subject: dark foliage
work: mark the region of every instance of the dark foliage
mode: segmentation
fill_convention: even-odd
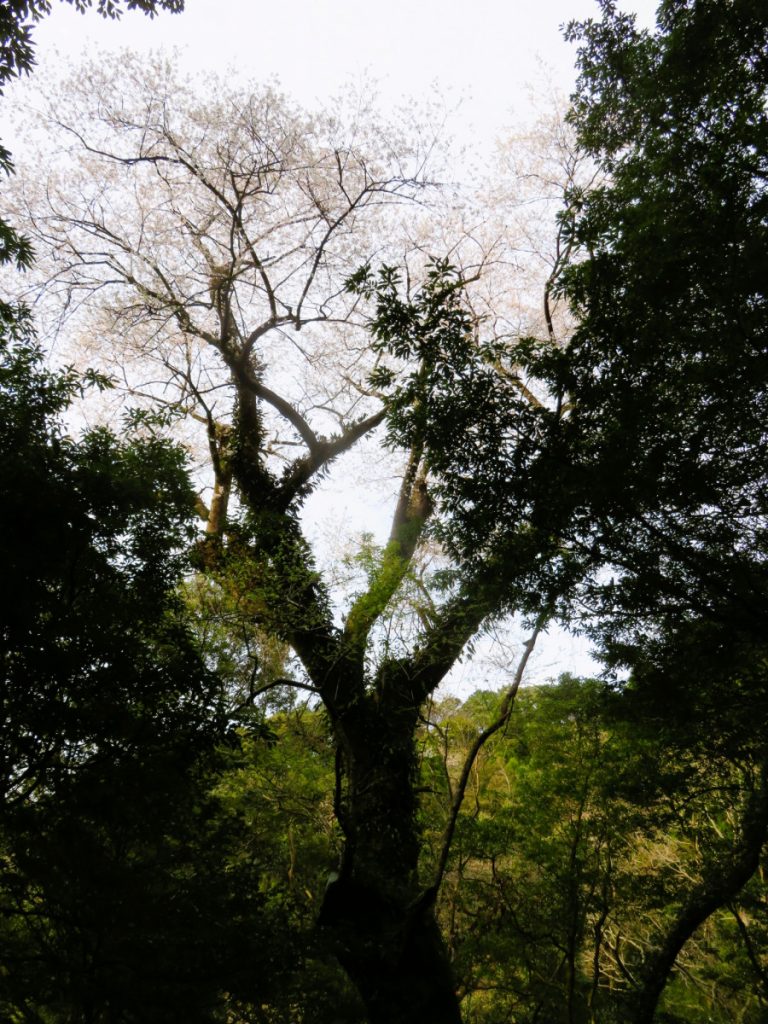
[[[555,384],[575,405],[569,426],[575,459],[588,482],[589,504],[569,532],[585,545],[597,522],[595,545],[603,562],[613,561],[621,570],[620,583],[595,588],[595,596],[614,609],[611,620],[614,639],[652,604],[670,629],[691,616],[762,637],[768,582],[765,569],[767,493],[765,476],[768,358],[768,255],[768,13],[761,3],[664,2],[660,7],[658,33],[640,33],[607,2],[600,22],[571,27],[571,35],[580,39],[580,86],[573,115],[583,145],[603,164],[610,182],[586,196],[574,196],[573,234],[585,258],[569,267],[561,283],[580,321],[557,372]]]
[[[121,441],[102,428],[75,440],[65,433],[60,418],[83,383],[72,371],[52,375],[42,367],[40,355],[12,321],[0,361],[0,430],[4,469],[0,513],[0,558],[7,576],[0,607],[0,696],[4,718],[0,733],[0,780],[2,784],[0,898],[4,969],[0,977],[0,1014],[5,1019],[60,1021],[219,1020],[225,995],[256,1002],[291,964],[290,936],[266,938],[276,924],[259,893],[259,863],[233,856],[244,845],[243,824],[224,815],[210,792],[224,756],[219,751],[227,733],[221,682],[206,667],[187,630],[175,589],[183,563],[180,552],[189,541],[192,494],[180,450],[154,437]]]

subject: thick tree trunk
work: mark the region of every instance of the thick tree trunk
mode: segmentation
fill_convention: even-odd
[[[380,891],[363,889],[348,878],[341,878],[329,887],[320,922],[333,933],[333,946],[338,960],[360,993],[371,1024],[462,1024],[450,964],[430,901],[412,906],[390,902]]]
[[[413,781],[415,712],[411,709],[400,714],[380,707],[372,696],[345,719],[338,729],[344,757],[346,790],[341,801],[340,818],[347,842],[339,877],[328,886],[319,921],[338,959],[360,993],[371,1024],[460,1024],[461,1018],[449,960],[434,912],[434,893],[419,886],[417,873],[419,849]]]

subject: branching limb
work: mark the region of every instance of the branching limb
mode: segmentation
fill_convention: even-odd
[[[444,877],[457,822],[470,776],[480,750],[493,735],[508,724],[513,708],[516,696],[535,645],[548,617],[548,614],[540,616],[530,637],[526,642],[511,685],[505,693],[496,719],[476,737],[465,759],[459,779],[455,788],[448,820],[441,841],[440,853],[433,883],[434,890],[438,890]]]
[[[384,611],[406,575],[430,512],[430,504],[425,477],[421,467],[423,446],[417,445],[411,452],[396,506],[389,541],[382,555],[381,562],[366,592],[360,595],[349,610],[344,632],[344,642],[349,648],[363,655],[371,628]]]
[[[639,980],[638,990],[630,998],[628,1019],[634,1024],[651,1024],[661,995],[683,947],[697,929],[716,911],[732,902],[758,868],[762,850],[768,834],[768,762],[764,761],[759,767],[758,778],[754,781],[743,812],[741,830],[729,854],[705,866],[698,882],[692,889],[674,917],[660,945],[646,958]]]
[[[762,964],[760,959],[759,952],[756,948],[743,917],[734,903],[730,903],[728,908],[735,920],[748,957],[764,994],[760,994],[762,1002],[768,994],[768,972]]]
[[[459,591],[435,613],[432,626],[425,634],[421,644],[412,657],[409,667],[409,686],[414,704],[419,705],[432,693],[455,663],[464,648],[488,617],[503,610],[506,593],[506,573],[497,559],[493,559],[464,580]]]
[[[512,383],[520,392],[527,401],[535,408],[544,408],[544,404],[527,386],[523,381],[517,371],[504,366],[499,362],[495,362],[495,368],[504,378]]]
[[[315,694],[319,693],[315,686],[295,680],[286,678],[279,678],[254,690],[253,693],[249,698],[249,703],[254,699],[268,692],[277,688],[291,688],[300,689]]]
[[[321,579],[315,568],[310,548],[302,534],[299,522],[281,504],[281,487],[263,463],[263,444],[259,411],[254,395],[242,384],[238,389],[238,401],[234,427],[232,463],[233,475],[244,504],[252,514],[255,528],[251,552],[259,566],[258,583],[265,589],[264,614],[270,629],[293,647],[332,717],[338,716],[339,708],[359,695],[362,681],[354,672],[343,672],[339,631],[335,628],[329,600]]]
[[[249,376],[249,386],[257,397],[272,405],[283,417],[289,421],[299,434],[309,449],[311,455],[318,454],[321,445],[317,436],[302,415],[286,400],[266,386]]]
[[[315,474],[353,446],[357,441],[377,427],[385,418],[386,410],[382,410],[354,424],[340,434],[327,439],[317,439],[315,450],[305,457],[296,461],[286,474],[281,485],[280,506],[287,509],[293,501],[303,490]]]

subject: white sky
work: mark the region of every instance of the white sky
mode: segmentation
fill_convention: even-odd
[[[152,21],[137,12],[127,12],[119,22],[102,21],[93,11],[81,16],[67,4],[60,4],[34,31],[39,72],[54,71],[62,58],[69,62],[103,53],[102,60],[119,60],[116,52],[125,47],[139,51],[176,48],[185,70],[225,72],[240,80],[278,78],[284,90],[307,107],[329,99],[347,84],[366,79],[376,81],[383,107],[426,97],[436,87],[456,110],[448,131],[482,163],[491,158],[495,139],[532,118],[531,90],[570,92],[574,82],[575,47],[563,41],[561,27],[568,21],[597,15],[595,0],[473,0],[390,0],[385,4],[366,4],[356,0],[187,0],[184,14],[162,14]],[[566,670],[586,674],[596,670],[583,643],[554,630],[531,662],[527,681],[542,681]],[[336,506],[321,517],[357,529],[370,528],[370,510],[356,506],[353,489],[347,498],[336,494]],[[455,672],[452,688],[463,695],[483,685],[502,685],[498,671],[468,664]],[[623,0],[622,8],[635,11],[642,26],[653,25],[654,0]],[[23,126],[18,135],[4,123],[3,142],[19,157],[17,171],[23,176]],[[44,75],[33,75],[18,91],[31,96]]]
[[[385,4],[366,4],[356,0],[187,0],[183,15],[162,14],[151,20],[137,12],[127,12],[119,22],[103,21],[91,10],[85,17],[63,3],[36,28],[37,55],[41,70],[55,58],[55,51],[72,60],[95,50],[178,48],[188,70],[230,70],[235,77],[263,79],[277,75],[286,91],[308,107],[331,96],[347,82],[369,76],[378,82],[385,103],[424,95],[435,85],[462,103],[455,129],[467,143],[487,143],[505,127],[526,116],[529,104],[526,86],[542,80],[542,64],[547,67],[556,86],[568,93],[573,82],[574,46],[563,41],[561,27],[570,20],[596,15],[595,0],[418,0],[390,0]],[[653,0],[625,0],[623,7],[637,12],[641,25],[653,24]]]

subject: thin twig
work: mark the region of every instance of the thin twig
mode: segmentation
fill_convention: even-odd
[[[549,614],[548,611],[539,616],[533,632],[525,644],[513,681],[504,696],[497,718],[477,736],[465,760],[459,780],[456,787],[449,817],[442,838],[440,856],[432,888],[436,892],[441,885],[446,869],[453,837],[470,775],[480,750],[487,740],[507,724],[513,711],[514,702],[531,655]]]

